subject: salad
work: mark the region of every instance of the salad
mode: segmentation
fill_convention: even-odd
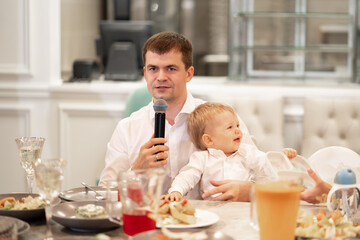
[[[360,225],[349,220],[348,220],[346,216],[342,216],[342,213],[338,210],[336,210],[330,214],[327,214],[324,210],[320,210],[315,217],[312,212],[305,212],[300,210],[298,219],[297,220],[297,226],[295,230],[295,235],[300,237],[319,238],[344,237],[357,237],[360,233]]]
[[[7,198],[0,199],[0,210],[25,210],[36,209],[45,207],[46,203],[42,198],[38,197],[26,196],[28,197],[24,197],[19,200],[17,200],[13,197],[5,197]]]

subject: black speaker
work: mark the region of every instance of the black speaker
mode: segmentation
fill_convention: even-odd
[[[100,69],[99,65],[96,61],[92,60],[75,60],[73,64],[73,77],[68,81],[92,81],[90,80],[95,79],[99,78],[100,74]]]
[[[135,45],[131,42],[116,42],[111,45],[108,61],[105,71],[105,80],[125,80],[132,81],[141,79],[141,75],[139,73],[137,58],[137,54]]]

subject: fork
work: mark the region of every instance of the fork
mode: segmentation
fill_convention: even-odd
[[[82,185],[87,189],[89,189],[95,193],[95,198],[98,200],[106,200],[106,196],[105,198],[102,194],[99,193],[94,189],[84,182],[82,182]]]

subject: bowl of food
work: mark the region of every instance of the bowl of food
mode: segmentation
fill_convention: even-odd
[[[351,220],[344,216],[340,210],[330,211],[325,207],[319,207],[315,208],[304,208],[300,209],[297,220],[297,224],[295,232],[297,239],[335,239],[336,236],[342,239],[349,239],[354,238],[360,236],[360,225],[355,219]]]
[[[0,194],[0,215],[14,217],[22,220],[29,221],[42,218],[45,218],[45,208],[46,202],[41,198],[39,194],[25,193],[9,193],[7,194]],[[57,201],[60,202],[60,199]]]
[[[105,210],[105,201],[84,201],[82,202],[66,202],[59,204],[53,208],[52,212],[52,216],[53,220],[62,225],[73,230],[78,231],[82,231],[97,232],[111,229],[119,227],[119,225],[110,221],[107,216]]]

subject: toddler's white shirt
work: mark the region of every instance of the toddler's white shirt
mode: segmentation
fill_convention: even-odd
[[[210,148],[207,150],[194,152],[191,156],[188,164],[183,167],[175,178],[169,190],[169,193],[176,191],[180,192],[183,196],[189,191],[200,181],[200,194],[201,194],[215,187],[209,182],[210,179],[217,180],[235,180],[250,181],[255,180],[256,177],[262,176],[273,177],[269,163],[266,159],[265,153],[259,150],[253,145],[241,143],[238,150],[235,153],[228,157],[220,150]]]

